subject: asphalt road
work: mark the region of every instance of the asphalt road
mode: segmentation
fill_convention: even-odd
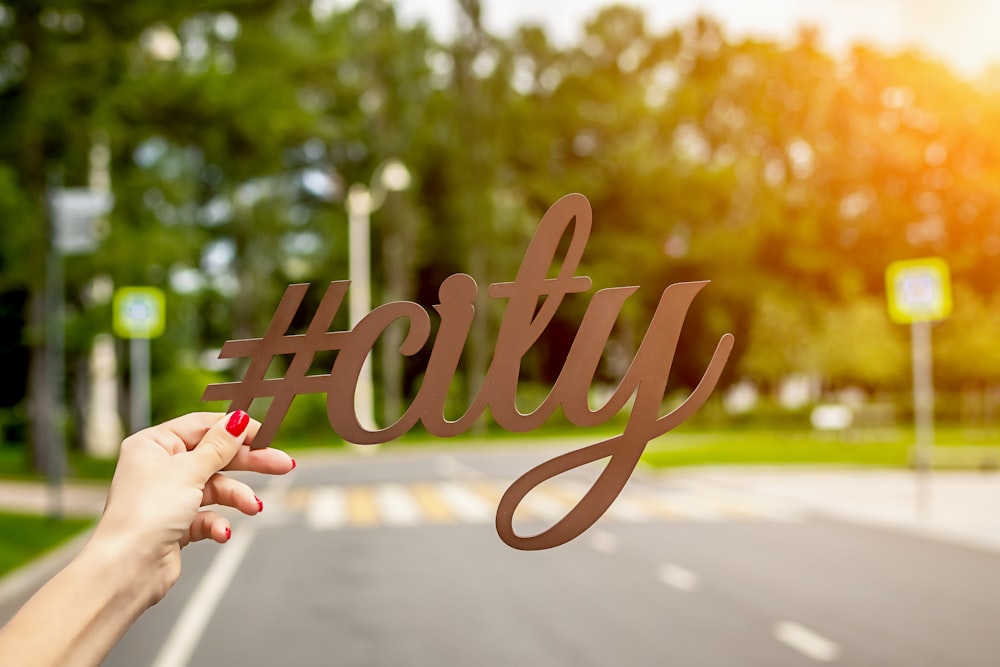
[[[819,517],[798,508],[691,486],[683,473],[635,477],[610,513],[576,541],[544,552],[518,552],[504,545],[494,533],[491,499],[528,468],[570,448],[449,450],[300,460],[299,469],[277,486],[259,485],[266,510],[258,518],[235,521],[233,541],[226,545],[199,544],[187,550],[181,582],[160,605],[145,615],[104,663],[110,667],[242,665],[454,666],[758,665],[772,667],[824,664],[917,666],[1000,665],[1000,595],[1000,555]],[[533,504],[524,530],[536,529],[587,482],[582,472]]]

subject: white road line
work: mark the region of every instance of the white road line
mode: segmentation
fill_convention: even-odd
[[[384,484],[376,488],[375,501],[384,524],[391,526],[414,526],[420,523],[422,519],[422,512],[416,501],[408,491],[399,484]]]
[[[708,522],[715,522],[723,519],[724,515],[718,506],[698,494],[681,491],[670,491],[653,494],[655,501],[661,504],[666,511],[690,519]]]
[[[628,523],[646,522],[651,520],[651,514],[647,509],[630,497],[625,495],[622,495],[615,499],[614,503],[609,507],[607,515],[616,520]]]
[[[691,571],[679,566],[668,563],[663,563],[657,571],[657,577],[659,581],[677,590],[684,592],[689,592],[695,590],[698,586],[700,582],[698,575]]]
[[[562,518],[570,509],[566,504],[562,503],[551,495],[547,494],[541,489],[535,489],[524,497],[520,506],[524,508],[528,513],[544,521],[555,522]]]
[[[792,622],[779,622],[774,626],[773,635],[776,640],[792,648],[818,662],[833,662],[838,659],[840,652],[839,646],[830,640],[799,624]]]
[[[784,502],[763,496],[759,493],[750,493],[699,482],[693,482],[684,485],[689,491],[710,497],[739,513],[764,520],[787,523],[798,523],[802,521],[802,509],[795,507],[789,502]]]
[[[453,457],[449,456],[439,456],[435,461],[435,467],[437,472],[444,477],[449,478],[480,478],[484,476],[482,472],[470,466],[459,461]]]
[[[182,611],[151,667],[185,667],[198,644],[205,629],[255,536],[257,530],[245,522],[241,522],[227,544],[219,546],[219,552],[206,572]]]
[[[619,540],[615,534],[602,530],[594,530],[588,539],[589,546],[597,552],[605,554],[610,554],[614,553],[618,550]]]
[[[435,485],[439,495],[442,500],[463,523],[488,523],[494,519],[496,509],[464,485],[448,482]]]
[[[345,493],[342,488],[333,486],[315,487],[310,494],[308,506],[305,517],[306,524],[313,530],[333,530],[343,527],[347,521],[347,502]]]

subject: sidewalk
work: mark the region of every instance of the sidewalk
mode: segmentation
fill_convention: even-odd
[[[820,516],[898,530],[928,538],[984,549],[1000,553],[1000,473],[946,471],[929,473],[921,478],[913,470],[814,469],[744,467],[689,469],[677,473],[693,484],[762,496]]]
[[[108,489],[108,483],[92,482],[70,482],[63,485],[58,494],[54,493],[52,488],[42,482],[32,482],[0,480],[0,511],[45,515],[53,513],[57,502],[61,505],[62,513],[66,516],[77,517],[97,517],[102,513]]]

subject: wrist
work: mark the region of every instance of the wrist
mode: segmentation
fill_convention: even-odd
[[[74,563],[89,574],[106,583],[110,594],[121,599],[127,606],[137,608],[136,617],[162,598],[169,586],[162,590],[157,584],[159,580],[156,557],[150,550],[150,544],[140,536],[130,532],[110,530],[102,520]]]

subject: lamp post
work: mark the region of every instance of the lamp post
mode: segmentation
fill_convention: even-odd
[[[410,174],[406,166],[398,159],[391,158],[384,161],[374,170],[369,187],[357,182],[349,187],[346,201],[349,223],[349,279],[351,284],[349,300],[349,313],[350,325],[352,330],[371,309],[371,266],[370,225],[371,215],[382,206],[388,193],[408,189],[410,182]],[[359,422],[364,429],[373,430],[376,426],[374,416],[374,399],[371,352],[364,362],[359,376],[355,398],[355,406]]]

